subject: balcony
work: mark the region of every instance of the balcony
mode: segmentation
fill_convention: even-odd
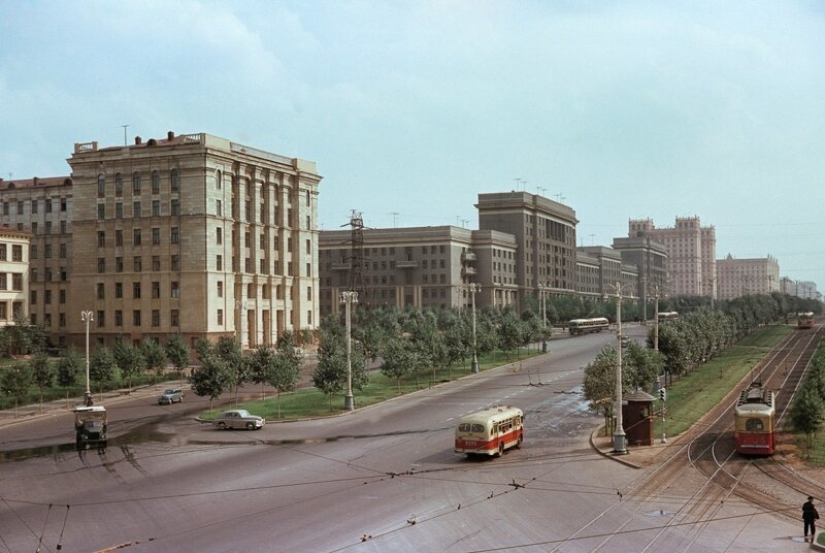
[[[462,261],[467,262],[474,262],[477,260],[477,256],[474,252],[466,251],[462,253],[461,257]]]
[[[473,276],[477,274],[477,271],[475,267],[468,266],[462,267],[461,272],[462,276]]]

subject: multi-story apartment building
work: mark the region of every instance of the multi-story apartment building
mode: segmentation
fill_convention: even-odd
[[[0,327],[13,324],[15,316],[28,316],[29,272],[30,233],[0,226]]]
[[[192,343],[198,338],[237,337],[244,348],[274,343],[283,331],[315,327],[318,321],[317,214],[318,175],[314,163],[273,154],[204,133],[176,136],[170,132],[164,139],[135,140],[135,144],[100,148],[97,142],[76,144],[70,160],[72,178],[33,181],[29,187],[3,186],[0,195],[5,215],[3,222],[32,232],[32,290],[59,296],[56,309],[43,298],[43,321],[54,344],[81,343],[86,330],[80,312],[91,311],[94,319],[90,332],[97,343],[109,345],[121,337],[137,342],[149,338],[164,342],[169,335],[179,334]],[[37,308],[31,315],[41,323]]]
[[[811,281],[795,281],[786,276],[780,279],[780,291],[781,293],[805,299],[813,299],[818,301],[822,301],[822,293],[818,292],[816,283]]]
[[[28,252],[24,271],[24,279],[28,285],[28,295],[24,310],[32,324],[43,325],[50,337],[52,345],[65,345],[71,316],[69,308],[70,265],[73,255],[71,228],[72,181],[69,176],[48,178],[17,179],[13,181],[0,181],[0,222],[3,226],[25,232]],[[79,312],[74,316],[79,319]]]
[[[479,229],[491,230],[514,235],[519,253],[516,259],[516,284],[518,291],[518,305],[522,307],[527,296],[537,296],[543,291],[558,295],[576,293],[577,281],[576,227],[577,221],[574,209],[530,192],[514,192],[479,194],[476,206],[479,217]]]
[[[716,295],[717,280],[716,275],[716,243],[714,226],[702,227],[699,217],[676,218],[675,228],[656,228],[652,220],[629,220],[629,238],[650,238],[664,245],[667,253],[668,286],[670,295],[702,296],[714,299]]]
[[[638,285],[637,294],[640,300],[642,316],[646,321],[648,315],[648,305],[651,299],[666,297],[670,293],[667,281],[667,251],[665,245],[648,237],[620,237],[613,240],[613,248],[620,252],[622,259],[624,263],[635,267],[638,274]]]
[[[717,260],[718,296],[720,300],[727,300],[751,294],[767,294],[780,291],[780,269],[777,259],[771,256],[764,258],[736,259],[729,254],[723,259]]]
[[[359,292],[359,303],[367,307],[393,307],[444,308],[469,306],[474,299],[478,307],[495,305],[501,307],[516,302],[516,245],[513,236],[493,231],[469,230],[452,226],[366,229],[359,233],[343,230],[321,232],[319,240],[321,287],[320,307],[322,316],[341,311],[340,292],[351,289]],[[473,299],[470,295],[469,284],[481,286]]]

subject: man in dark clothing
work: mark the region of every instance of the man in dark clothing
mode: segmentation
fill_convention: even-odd
[[[804,533],[806,541],[808,536],[809,528],[812,540],[814,538],[815,530],[815,521],[819,519],[818,512],[813,503],[813,497],[809,496],[807,502],[804,503],[802,507],[802,516],[804,523]]]

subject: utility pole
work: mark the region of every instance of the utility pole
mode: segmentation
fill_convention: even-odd
[[[616,377],[616,428],[614,431],[614,448],[613,453],[617,455],[623,454],[627,454],[626,437],[623,427],[622,400],[623,387],[622,382],[622,329],[621,306],[625,286],[618,282],[612,286],[614,288],[617,302],[616,304],[617,336],[618,343],[617,352]]]
[[[93,403],[92,395],[90,389],[90,371],[89,338],[89,329],[90,323],[94,320],[92,311],[81,311],[81,319],[85,324],[85,349],[86,356],[85,361],[86,383],[86,389],[84,395],[84,404],[90,407]]]
[[[351,348],[351,314],[352,306],[358,302],[358,293],[354,291],[345,291],[340,293],[341,303],[345,304],[346,345],[347,379],[347,390],[345,398],[345,404],[344,408],[349,411],[354,410],[355,405],[352,389],[352,371]]]

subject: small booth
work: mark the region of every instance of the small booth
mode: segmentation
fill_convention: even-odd
[[[654,430],[656,415],[653,408],[655,397],[640,390],[635,390],[624,397],[622,408],[623,425],[626,436],[627,447],[638,446],[649,446],[654,444]]]

